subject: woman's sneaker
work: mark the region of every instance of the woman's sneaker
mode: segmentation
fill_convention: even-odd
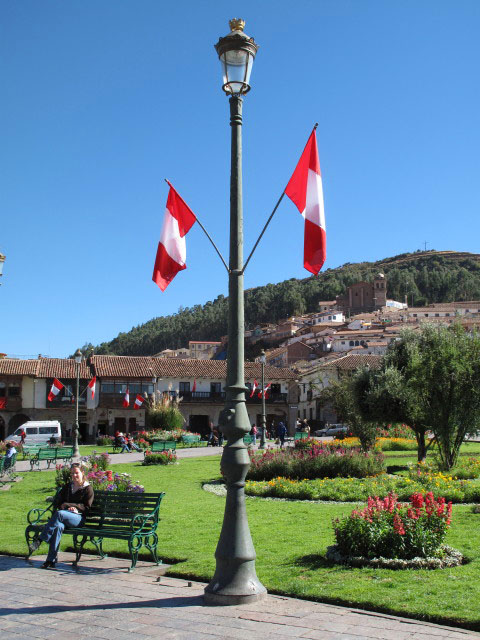
[[[33,554],[40,546],[42,542],[42,541],[37,535],[28,546],[29,548],[29,555]]]

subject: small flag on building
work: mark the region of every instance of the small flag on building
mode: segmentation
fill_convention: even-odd
[[[5,396],[4,398],[0,398],[0,409],[6,409],[7,399]]]
[[[58,379],[54,378],[50,391],[48,395],[48,402],[52,402],[54,399],[64,387],[64,386]]]
[[[93,399],[95,395],[96,383],[96,376],[94,376],[90,381],[88,384],[88,387],[91,391],[91,398]]]
[[[123,402],[123,407],[128,409],[130,401],[129,396],[129,390],[127,386]]]
[[[285,190],[285,194],[292,200],[305,220],[304,233],[304,268],[317,276],[326,259],[326,229],[324,212],[323,191],[315,128],[309,138],[295,170]]]
[[[141,395],[137,394],[135,400],[134,405],[134,409],[140,409],[144,403],[145,401],[145,400]]]
[[[259,391],[258,396],[260,399],[262,396],[263,393],[264,395],[266,400],[268,393],[268,391],[271,385],[271,383],[268,383],[264,388],[263,390]]]
[[[196,378],[193,383],[192,392],[196,392],[197,383],[196,382]]]
[[[253,386],[249,397],[252,398],[254,396],[255,392],[258,387],[258,384],[256,380],[254,380]]]

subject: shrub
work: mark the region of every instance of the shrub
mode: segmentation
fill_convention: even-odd
[[[103,435],[96,438],[96,445],[99,446],[112,446],[114,442],[114,436]]]
[[[89,456],[82,458],[82,460],[86,467],[95,469],[106,470],[110,463],[111,459],[108,453],[102,453],[98,455],[96,451],[92,451],[94,452]]]
[[[167,393],[161,393],[157,392],[146,412],[146,420],[149,427],[154,429],[173,430],[182,428],[185,420],[179,409],[179,401],[173,398]]]
[[[381,437],[377,439],[375,447],[383,451],[417,451],[418,445],[415,439],[400,437]]]
[[[172,464],[177,461],[177,457],[175,452],[169,451],[165,451],[157,453],[151,453],[148,449],[145,453],[145,457],[143,465],[163,465]]]
[[[251,480],[269,480],[280,476],[291,479],[314,478],[353,477],[364,477],[380,474],[384,469],[384,456],[380,453],[364,453],[352,448],[348,449],[337,447],[312,445],[309,449],[268,450],[259,456],[249,452],[251,459],[251,464],[247,477]]]
[[[415,439],[415,433],[409,426],[405,424],[389,424],[379,429],[378,434],[379,437],[388,438],[396,438]]]
[[[395,494],[391,493],[381,501],[378,497],[369,497],[367,505],[362,511],[355,509],[348,517],[334,520],[334,531],[339,553],[344,556],[362,556],[368,558],[380,557],[405,559],[435,557],[442,553],[440,549],[451,521],[452,503],[447,504],[444,497],[434,498],[433,492],[428,492],[425,497],[420,493],[412,494],[409,505],[399,504]]]
[[[107,469],[103,470],[95,467],[85,473],[88,481],[94,490],[122,491],[129,492],[144,492],[144,487],[137,482],[132,482],[130,474],[124,473],[119,474]],[[56,473],[55,484],[57,489],[71,481],[70,474],[70,467],[65,465],[56,464]]]

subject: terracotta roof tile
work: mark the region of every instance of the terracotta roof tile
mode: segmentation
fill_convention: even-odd
[[[46,378],[75,379],[77,374],[76,371],[76,363],[74,359],[40,358],[38,361],[37,377],[42,378]],[[91,379],[93,375],[90,368],[84,360],[80,365],[80,378],[83,380]]]
[[[118,377],[131,378],[151,378],[155,376],[161,377],[161,375],[156,373],[156,363],[160,361],[169,361],[173,360],[169,358],[154,358],[147,356],[142,357],[128,356],[117,356],[93,355],[90,360],[96,375],[100,378]]]
[[[26,375],[35,376],[38,365],[38,360],[24,360],[16,359],[2,358],[0,361],[0,375]]]
[[[380,367],[382,360],[382,356],[367,354],[348,354],[348,355],[341,357],[336,360],[320,365],[323,367],[334,367],[343,370],[354,370],[363,366],[369,366],[370,368],[377,369]]]

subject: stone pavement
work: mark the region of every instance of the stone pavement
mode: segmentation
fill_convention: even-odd
[[[109,558],[102,561],[94,556],[83,555],[78,572],[65,562],[73,559],[72,554],[62,553],[56,570],[39,569],[44,556],[36,556],[27,563],[23,558],[0,556],[0,640],[14,640],[40,638],[51,640],[64,640],[70,637],[80,640],[88,638],[122,640],[138,640],[158,637],[164,640],[218,640],[222,639],[275,640],[291,640],[295,638],[314,640],[357,640],[368,639],[383,640],[479,640],[480,634],[458,629],[375,613],[270,595],[265,600],[247,605],[227,607],[211,607],[202,605],[204,584],[162,576],[162,568],[140,561],[137,570],[130,574],[126,571],[129,561]]]

